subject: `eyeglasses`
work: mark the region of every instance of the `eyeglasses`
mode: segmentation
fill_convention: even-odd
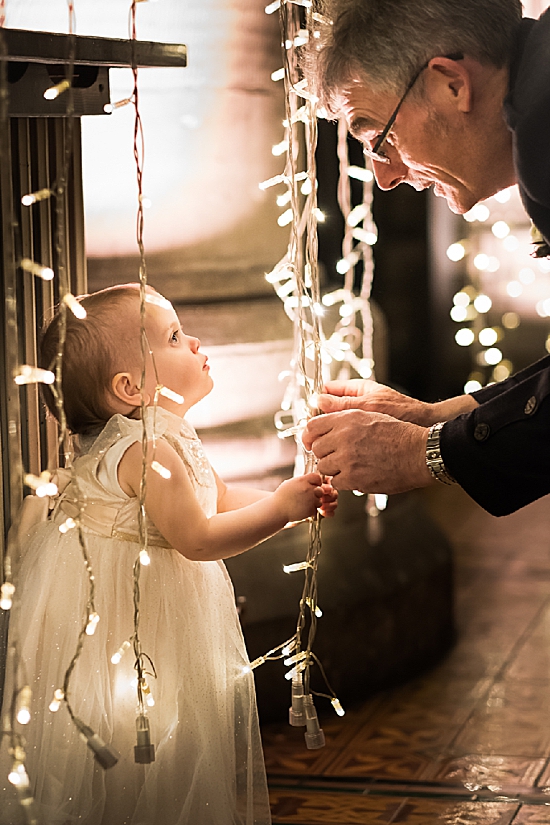
[[[387,123],[378,137],[372,149],[364,148],[363,151],[364,155],[378,162],[385,163],[390,163],[390,158],[382,149],[383,146],[387,139],[402,105],[407,96],[424,70],[426,69],[433,58],[431,58],[423,64],[413,77],[406,88],[404,93],[390,117]],[[464,55],[459,52],[451,54],[443,55],[448,59],[455,61],[464,60]]]

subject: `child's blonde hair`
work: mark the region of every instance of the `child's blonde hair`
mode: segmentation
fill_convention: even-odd
[[[102,428],[114,412],[109,401],[112,396],[111,381],[115,374],[135,366],[140,362],[139,284],[127,284],[110,287],[95,293],[79,297],[79,301],[86,310],[87,316],[82,320],[76,318],[70,310],[66,312],[66,336],[63,352],[61,381],[67,427],[75,434],[91,434]],[[55,371],[55,363],[60,341],[60,312],[58,308],[44,331],[40,346],[39,363],[42,368]],[[52,389],[47,385],[43,385],[43,395],[48,408],[58,421],[59,412]]]

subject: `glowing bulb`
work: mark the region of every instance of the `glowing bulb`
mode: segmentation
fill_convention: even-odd
[[[287,140],[283,140],[279,144],[273,145],[271,151],[273,156],[280,156],[284,154],[288,149],[289,145]]]
[[[388,496],[385,494],[380,494],[376,493],[378,494],[374,494],[375,502],[377,508],[381,511],[386,509],[388,501]]]
[[[509,282],[506,286],[506,290],[507,294],[511,297],[518,297],[522,294],[523,290],[522,284],[518,281],[513,280]]]
[[[161,307],[163,309],[171,310],[173,307],[170,301],[161,295],[155,293],[147,292],[145,296],[145,303],[150,304]]]
[[[127,640],[123,642],[123,643],[116,653],[111,657],[111,662],[114,664],[119,664],[125,652],[131,647],[131,643]]]
[[[490,214],[490,210],[486,205],[478,203],[468,212],[463,215],[464,219],[469,222],[479,221],[480,222],[485,222],[489,218]]]
[[[456,262],[460,261],[465,257],[466,251],[463,243],[458,242],[450,245],[446,252],[447,256],[451,261]]]
[[[308,660],[306,659],[297,664],[289,671],[285,675],[285,679],[290,680],[294,678],[305,670],[308,665]]]
[[[283,565],[283,571],[288,574],[299,571],[308,569],[311,566],[309,562],[306,561],[302,562],[289,565]]]
[[[507,329],[516,329],[520,323],[520,319],[518,314],[514,312],[506,312],[502,317],[502,322],[503,326]]]
[[[43,97],[47,100],[54,100],[58,97],[70,87],[70,83],[66,78],[55,85],[45,90]]]
[[[6,611],[11,609],[12,605],[12,598],[15,591],[15,587],[12,582],[5,581],[0,587],[0,608]]]
[[[502,353],[498,347],[492,347],[483,353],[485,362],[489,365],[496,365],[501,361],[503,357]]]
[[[293,213],[292,209],[288,209],[280,215],[277,220],[278,226],[282,227],[286,226],[292,222],[293,217]]]
[[[259,183],[258,186],[261,190],[266,190],[266,189],[284,182],[287,180],[284,174],[280,174],[268,179],[267,179]]]
[[[472,330],[468,328],[461,328],[456,332],[455,336],[455,340],[458,345],[463,347],[470,346],[473,342],[475,340],[475,336]]]
[[[498,238],[503,240],[505,238],[510,234],[510,228],[508,224],[503,220],[499,220],[493,224],[492,229],[492,233]]]
[[[160,395],[180,405],[184,403],[184,397],[181,395],[166,387],[162,386],[158,391]]]
[[[270,76],[272,81],[277,82],[283,79],[284,79],[285,72],[284,68],[281,68],[277,70],[273,72],[272,72]]]
[[[75,296],[70,293],[66,293],[63,298],[63,300],[76,317],[81,320],[85,319],[87,314],[85,309],[80,303]]]
[[[314,208],[313,210],[313,214],[316,218],[317,222],[322,223],[325,221],[325,214],[318,208]]]
[[[474,300],[474,306],[477,311],[482,314],[487,313],[491,309],[492,305],[492,301],[487,295],[483,294],[479,294]]]
[[[373,181],[374,177],[372,172],[368,169],[362,167],[354,166],[350,166],[347,170],[348,177],[359,180],[363,182],[369,183]]]
[[[161,476],[163,478],[167,480],[171,478],[171,471],[155,460],[151,464],[151,469]]]
[[[59,710],[61,703],[64,698],[64,692],[60,689],[56,689],[54,692],[54,696],[49,706],[49,710],[52,712],[56,712]]]
[[[284,660],[284,665],[288,667],[302,661],[307,658],[308,655],[306,651],[302,651]]]
[[[70,530],[76,528],[76,523],[74,519],[69,517],[68,519],[59,526],[59,530],[62,534],[66,534]]]
[[[490,261],[489,256],[483,253],[479,253],[481,254],[476,255],[473,262],[475,267],[480,271],[484,271],[488,269]]]
[[[478,337],[479,341],[482,346],[489,347],[496,343],[498,339],[498,335],[497,331],[493,328],[483,328],[479,333]]]
[[[352,265],[348,259],[344,258],[338,261],[336,265],[336,270],[339,274],[344,275],[350,270]]]
[[[52,371],[45,370],[27,365],[22,365],[19,370],[14,379],[15,383],[19,385],[38,383],[52,384],[55,380],[55,375]]]
[[[305,180],[301,187],[301,192],[304,196],[308,196],[313,190],[312,184],[310,179],[309,178]]]
[[[331,703],[338,716],[344,716],[345,712],[339,700],[335,697],[331,699]]]
[[[355,207],[348,215],[346,221],[347,225],[351,227],[356,227],[369,214],[369,210],[366,204],[362,203]]]
[[[453,296],[453,303],[455,306],[464,307],[468,306],[471,300],[469,295],[464,291],[460,291]]]
[[[464,391],[466,394],[470,394],[479,390],[483,388],[480,382],[476,380],[470,380],[465,383],[464,387]]]
[[[96,612],[92,612],[88,618],[88,623],[86,627],[86,634],[90,636],[94,634],[98,623],[100,619],[100,617]]]
[[[30,708],[30,704],[32,696],[32,692],[30,686],[26,685],[21,690],[18,697],[18,709],[16,718],[20,724],[24,725],[28,724],[31,718]]]
[[[21,203],[25,206],[29,206],[35,203],[48,198],[54,193],[48,188],[44,188],[36,192],[27,194],[21,197]]]
[[[363,229],[363,228],[358,227],[354,229],[352,234],[355,239],[370,246],[376,244],[378,238],[375,232]]]
[[[143,549],[141,549],[139,554],[139,558],[141,565],[146,566],[150,565],[151,560],[147,550]]]
[[[496,193],[494,197],[496,201],[502,204],[509,202],[511,195],[511,189],[510,187],[501,191]]]
[[[500,260],[494,256],[490,256],[488,260],[487,271],[493,273],[500,269]]]
[[[41,265],[27,258],[23,258],[20,262],[20,267],[24,270],[39,277],[45,281],[51,281],[54,277],[54,273],[52,269]]]
[[[450,315],[453,321],[461,323],[465,321],[468,316],[468,312],[466,307],[458,306],[453,306],[450,311]]]
[[[508,366],[509,362],[507,363],[503,361],[494,367],[493,373],[493,377],[496,382],[502,381],[506,379],[510,376],[511,372],[510,366]]]
[[[287,191],[279,196],[277,196],[276,200],[277,206],[281,207],[285,206],[290,202],[291,198],[291,191]]]

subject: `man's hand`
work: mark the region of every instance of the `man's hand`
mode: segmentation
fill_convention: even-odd
[[[325,388],[327,394],[320,395],[318,401],[319,408],[324,414],[347,410],[357,409],[369,412],[376,412],[391,416],[400,420],[413,423],[423,427],[428,427],[438,422],[449,420],[476,407],[478,403],[469,394],[434,403],[423,402],[402,394],[386,386],[371,380],[352,379],[347,381],[336,381],[328,382]]]
[[[305,448],[313,451],[319,460],[317,467],[319,473],[332,477],[333,486],[338,489],[355,489],[367,493],[381,493],[390,494],[430,485],[433,480],[424,460],[428,433],[428,429],[379,413],[365,412],[361,410],[349,410],[344,412],[318,416],[310,420],[302,437]]]

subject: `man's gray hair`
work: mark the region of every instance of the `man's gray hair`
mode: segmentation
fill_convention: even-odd
[[[335,115],[340,107],[340,92],[354,79],[367,83],[376,91],[402,93],[410,80],[423,64],[433,57],[461,52],[485,64],[491,64],[499,68],[509,64],[516,32],[522,16],[521,0],[321,0],[316,5],[327,22],[321,28],[321,38],[314,40],[306,62],[306,72],[324,106]]]

